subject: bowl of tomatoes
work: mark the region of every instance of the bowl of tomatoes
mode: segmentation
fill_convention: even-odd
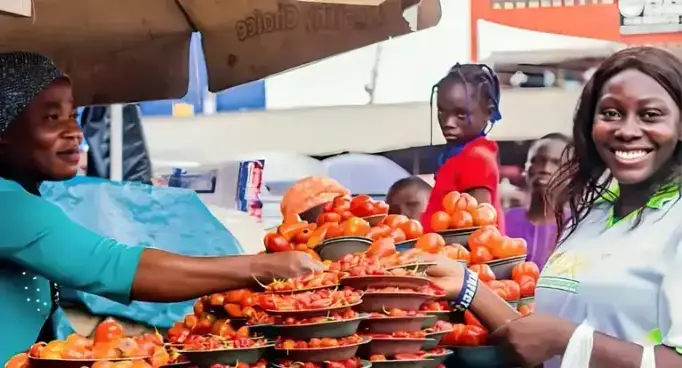
[[[423,368],[436,368],[444,364],[446,360],[449,356],[453,354],[453,351],[440,347],[436,347],[431,349],[426,349],[426,353],[425,356],[429,359],[432,361],[428,363]]]
[[[278,356],[282,359],[297,361],[304,361],[318,363],[329,361],[341,361],[353,358],[357,355],[358,350],[361,346],[370,342],[372,338],[356,335],[352,335],[347,337],[337,338],[315,338],[307,340],[279,339],[275,346],[275,350]]]
[[[361,356],[370,357],[374,355],[391,356],[398,354],[407,354],[419,352],[427,340],[422,333],[395,333],[391,334],[371,334],[371,341],[360,349],[359,354]]]
[[[392,309],[398,309],[407,311],[412,310],[418,310],[421,304],[434,297],[432,294],[423,293],[410,290],[404,290],[397,292],[383,292],[369,291],[364,293],[362,299],[362,303],[358,306],[358,310],[367,313],[380,313]]]
[[[341,361],[328,361],[320,363],[318,362],[312,362],[306,361],[304,362],[285,359],[280,360],[276,363],[272,364],[272,368],[368,368],[372,367],[371,361],[361,360],[355,357],[349,359]]]
[[[371,356],[370,359],[373,368],[379,367],[382,368],[411,368],[415,367],[419,368],[432,367],[433,360],[427,357],[425,352],[421,351],[410,353],[403,353],[392,355],[388,355],[376,354]]]
[[[403,316],[389,316],[383,313],[372,313],[370,317],[362,321],[360,328],[361,331],[369,333],[390,334],[399,331],[412,332],[416,332],[421,330],[425,320],[429,317],[425,315]]]
[[[299,319],[290,317],[285,319],[279,324],[275,326],[279,331],[280,336],[293,339],[302,340],[306,340],[316,338],[339,338],[356,334],[362,321],[370,316],[366,314],[359,314],[350,309],[344,311],[332,313],[326,316],[321,316]]]

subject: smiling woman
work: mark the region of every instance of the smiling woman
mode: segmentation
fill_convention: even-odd
[[[648,367],[669,368],[682,366],[682,289],[679,284],[682,279],[682,202],[680,198],[682,151],[681,146],[682,62],[664,50],[647,47],[625,49],[613,55],[603,63],[583,90],[574,119],[572,154],[549,185],[558,195],[555,211],[560,229],[560,242],[541,273],[536,290],[536,313],[520,318],[493,297],[485,285],[478,285],[470,309],[493,330],[492,340],[506,346],[511,354],[509,366],[536,366],[543,363],[545,368],[559,368],[563,359],[575,359],[579,354],[589,358],[572,367]],[[464,271],[455,267],[441,267],[428,271],[451,297],[457,297],[465,286],[475,285]],[[565,211],[566,203],[571,208],[570,214]]]
[[[0,54],[0,204],[0,295],[0,324],[13,332],[13,339],[4,339],[0,345],[0,363],[8,360],[12,355],[25,350],[39,339],[44,341],[52,339],[51,318],[58,304],[58,284],[126,303],[135,300],[162,302],[183,301],[216,292],[251,286],[253,278],[290,277],[306,272],[322,269],[322,265],[303,253],[299,252],[233,257],[188,257],[156,249],[128,246],[89,230],[71,221],[60,208],[40,197],[39,186],[44,181],[61,181],[73,178],[78,171],[80,158],[79,147],[83,137],[77,122],[70,79],[58,70],[52,61],[41,55],[22,52]]]

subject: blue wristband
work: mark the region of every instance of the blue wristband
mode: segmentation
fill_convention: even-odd
[[[462,265],[464,269],[463,285],[460,291],[453,304],[454,310],[459,311],[463,311],[467,310],[470,306],[474,298],[479,283],[478,276],[476,273],[470,271],[466,266]]]

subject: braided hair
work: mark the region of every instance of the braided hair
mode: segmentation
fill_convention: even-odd
[[[456,63],[449,71],[449,72],[432,87],[430,99],[431,117],[430,116],[431,136],[433,136],[433,110],[435,98],[445,83],[450,82],[459,82],[463,84],[466,92],[467,105],[470,105],[469,94],[470,88],[475,88],[475,98],[479,99],[473,103],[480,103],[489,102],[488,120],[492,125],[502,119],[499,107],[500,99],[500,85],[499,80],[495,72],[488,66],[484,64],[464,64]],[[439,165],[441,165],[450,157],[458,153],[468,141],[461,144],[455,146],[451,145],[447,146],[445,151],[439,158]],[[442,114],[445,113],[438,108],[438,116],[439,122],[442,126]],[[467,109],[467,122],[471,125],[471,109]],[[487,126],[478,136],[484,136],[490,131]],[[469,141],[473,137],[467,137]]]

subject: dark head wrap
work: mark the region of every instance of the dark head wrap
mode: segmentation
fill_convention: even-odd
[[[56,80],[65,76],[56,66],[50,58],[36,53],[24,52],[12,52],[10,53],[0,53],[0,133],[4,132],[12,121],[16,119],[38,94]]]

